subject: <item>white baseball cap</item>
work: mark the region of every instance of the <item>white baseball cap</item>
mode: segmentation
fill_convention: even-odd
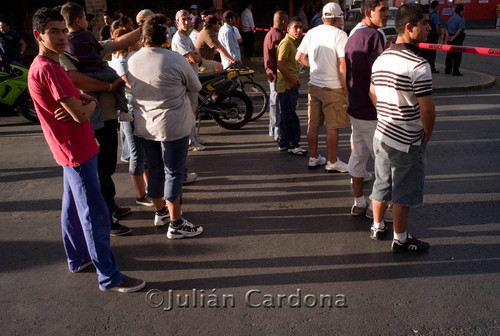
[[[325,18],[332,18],[343,17],[343,12],[339,4],[332,2],[325,4],[322,11],[324,19]]]

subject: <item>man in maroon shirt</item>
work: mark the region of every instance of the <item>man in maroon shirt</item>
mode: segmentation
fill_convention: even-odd
[[[265,36],[263,50],[264,60],[264,64],[270,88],[269,132],[269,136],[271,136],[276,140],[278,140],[279,134],[277,125],[278,121],[277,119],[279,115],[278,110],[279,106],[278,106],[276,86],[277,76],[277,57],[276,50],[281,40],[285,37],[284,30],[286,30],[288,22],[288,15],[283,11],[278,11],[274,13],[273,22],[273,26]],[[287,148],[282,149],[287,151]]]

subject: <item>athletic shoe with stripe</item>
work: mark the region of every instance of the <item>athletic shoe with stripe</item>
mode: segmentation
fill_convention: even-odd
[[[417,239],[410,234],[407,234],[407,241],[404,243],[402,243],[398,240],[393,240],[392,244],[391,249],[394,253],[424,253],[428,251],[430,247],[428,243]]]
[[[183,223],[177,226],[175,226],[171,223],[170,222],[167,234],[167,238],[172,239],[179,239],[189,237],[193,237],[199,235],[203,232],[203,228],[200,226],[196,226],[184,219],[183,218]]]

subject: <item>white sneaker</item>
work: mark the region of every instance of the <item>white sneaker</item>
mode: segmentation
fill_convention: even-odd
[[[387,222],[392,223],[393,221],[392,211],[391,211],[389,207],[385,210],[383,221],[387,223]],[[373,211],[371,203],[370,204],[370,205],[367,209],[365,215],[367,218],[371,219],[375,218],[373,216]]]
[[[121,122],[132,122],[134,120],[131,114],[125,111],[120,111],[119,114],[118,120]]]
[[[299,156],[304,156],[306,152],[308,151],[300,147],[295,147],[297,148],[290,148],[288,149],[288,153]]]
[[[161,214],[158,214],[158,212],[155,212],[155,215],[154,224],[156,227],[160,227],[165,225],[169,223],[170,221],[170,215],[168,209],[166,209],[165,213]]]
[[[319,154],[317,158],[311,157],[309,159],[308,168],[314,168],[318,166],[325,165],[325,164],[327,160]]]
[[[365,183],[371,181],[373,177],[373,175],[369,172],[365,170],[365,174],[363,178],[363,183]],[[352,184],[353,182],[352,183],[352,179],[351,177],[350,183]]]
[[[348,171],[347,166],[347,164],[343,162],[338,158],[337,157],[337,161],[334,163],[330,163],[332,162],[328,161],[325,167],[325,171],[329,173],[332,172],[338,171],[339,172],[346,172]]]
[[[203,228],[200,226],[196,226],[184,219],[183,218],[183,223],[176,227],[172,225],[172,223],[169,224],[169,226],[167,234],[167,238],[170,239],[178,239],[188,237],[193,237],[199,235],[203,232]]]
[[[203,145],[199,143],[197,143],[195,144],[189,145],[188,150],[189,151],[202,151],[206,149],[207,148]]]
[[[194,172],[190,172],[192,173],[188,173],[184,182],[183,183],[184,185],[189,184],[195,182],[198,176],[198,174]]]

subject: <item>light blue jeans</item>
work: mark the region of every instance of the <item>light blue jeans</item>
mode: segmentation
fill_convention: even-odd
[[[269,97],[269,136],[272,136],[276,140],[278,140],[279,134],[278,126],[279,120],[279,100],[277,99],[276,82],[272,82],[274,83],[269,83],[270,90]]]
[[[134,135],[134,121],[130,122],[120,122],[120,131],[122,142],[122,159],[129,159],[129,174],[133,176],[141,176],[144,172],[146,164],[146,159],[142,143],[138,137]],[[132,102],[133,98],[130,92],[126,90],[125,94],[129,103],[129,112],[133,117],[133,107]]]

